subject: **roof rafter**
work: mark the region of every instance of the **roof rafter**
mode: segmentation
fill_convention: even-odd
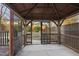
[[[8,4],[8,6],[10,6],[13,10],[19,14],[20,14],[20,16],[24,17],[25,19],[29,18],[30,20],[33,16],[33,19],[49,19],[54,20],[52,19],[56,20],[60,20],[59,21],[67,17],[69,17],[79,12],[79,4],[74,4],[72,3],[73,4],[69,3],[67,4],[63,3],[65,4],[57,3],[59,4],[56,3],[52,4],[54,3],[49,4],[45,3],[47,4],[43,4],[37,3],[40,5],[38,5],[35,3],[30,5],[29,3],[28,5],[26,4],[24,4],[24,7],[19,7],[22,6],[22,5],[14,3],[15,4]],[[25,6],[27,5],[28,7]],[[24,9],[21,9],[22,8]],[[23,13],[21,13],[21,12],[22,12]]]
[[[24,17],[28,15],[38,4],[35,4],[26,14]]]
[[[59,13],[57,9],[55,4],[53,4],[53,8],[55,11],[56,15],[59,21],[60,17],[59,19]]]

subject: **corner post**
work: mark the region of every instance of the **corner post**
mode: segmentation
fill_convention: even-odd
[[[9,48],[9,56],[13,56],[14,52],[14,16],[12,15],[14,15],[12,10],[10,8],[10,35]]]

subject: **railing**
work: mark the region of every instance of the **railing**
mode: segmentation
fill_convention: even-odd
[[[58,33],[51,33],[51,42],[58,42]]]
[[[47,42],[48,41],[48,42],[52,43],[56,42],[55,43],[57,42],[58,44],[58,33],[44,33],[43,32],[42,37],[43,40]],[[47,41],[46,41],[46,40],[47,40]]]
[[[67,46],[73,49],[78,52],[79,52],[79,37],[77,36],[76,36],[65,34],[62,35],[63,39],[62,37],[63,41],[63,43]]]
[[[9,41],[9,37],[8,39],[9,35],[9,32],[0,32],[0,46],[8,46],[9,42],[8,44]]]
[[[24,45],[32,44],[32,37],[30,33],[29,34],[25,34],[24,37]]]

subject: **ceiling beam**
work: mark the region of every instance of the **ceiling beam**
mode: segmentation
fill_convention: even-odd
[[[21,13],[21,14],[26,12],[31,9],[24,9],[26,10],[22,10],[18,12]]]
[[[13,2],[12,4],[7,3],[4,5],[7,5],[9,7],[18,14],[22,17],[22,16],[19,12],[19,11]]]
[[[22,4],[24,10],[19,11],[20,14],[24,12],[24,13],[29,10],[27,9],[26,8],[24,4]],[[27,11],[24,11],[25,10]]]
[[[59,13],[57,9],[55,4],[53,2],[53,8],[55,11],[56,15],[59,21],[60,17],[59,19]]]
[[[20,11],[20,13],[23,13],[31,9],[37,5],[37,3],[35,3],[35,5],[31,8]],[[25,8],[26,8],[26,7],[25,6]]]
[[[23,3],[22,5],[24,10],[26,10],[26,7]]]
[[[7,6],[8,6],[15,11],[18,11],[16,6],[14,5],[16,4],[8,4],[7,2]]]
[[[28,15],[38,4],[34,4],[34,6],[30,9],[28,11],[25,15],[24,17]]]
[[[24,19],[35,19],[33,20],[44,19],[45,20],[52,19],[52,18],[53,17],[43,16],[29,16]],[[53,18],[53,19],[57,20],[58,19]]]

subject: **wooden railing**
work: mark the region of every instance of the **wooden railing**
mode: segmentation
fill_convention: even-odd
[[[51,33],[51,42],[58,42],[58,33]]]
[[[68,47],[69,47],[78,52],[79,52],[79,37],[77,36],[70,35],[66,34],[62,34],[63,38],[62,37],[63,41],[63,44],[67,46]]]
[[[8,46],[9,42],[8,44],[9,40],[9,32],[0,32],[0,46]]]

